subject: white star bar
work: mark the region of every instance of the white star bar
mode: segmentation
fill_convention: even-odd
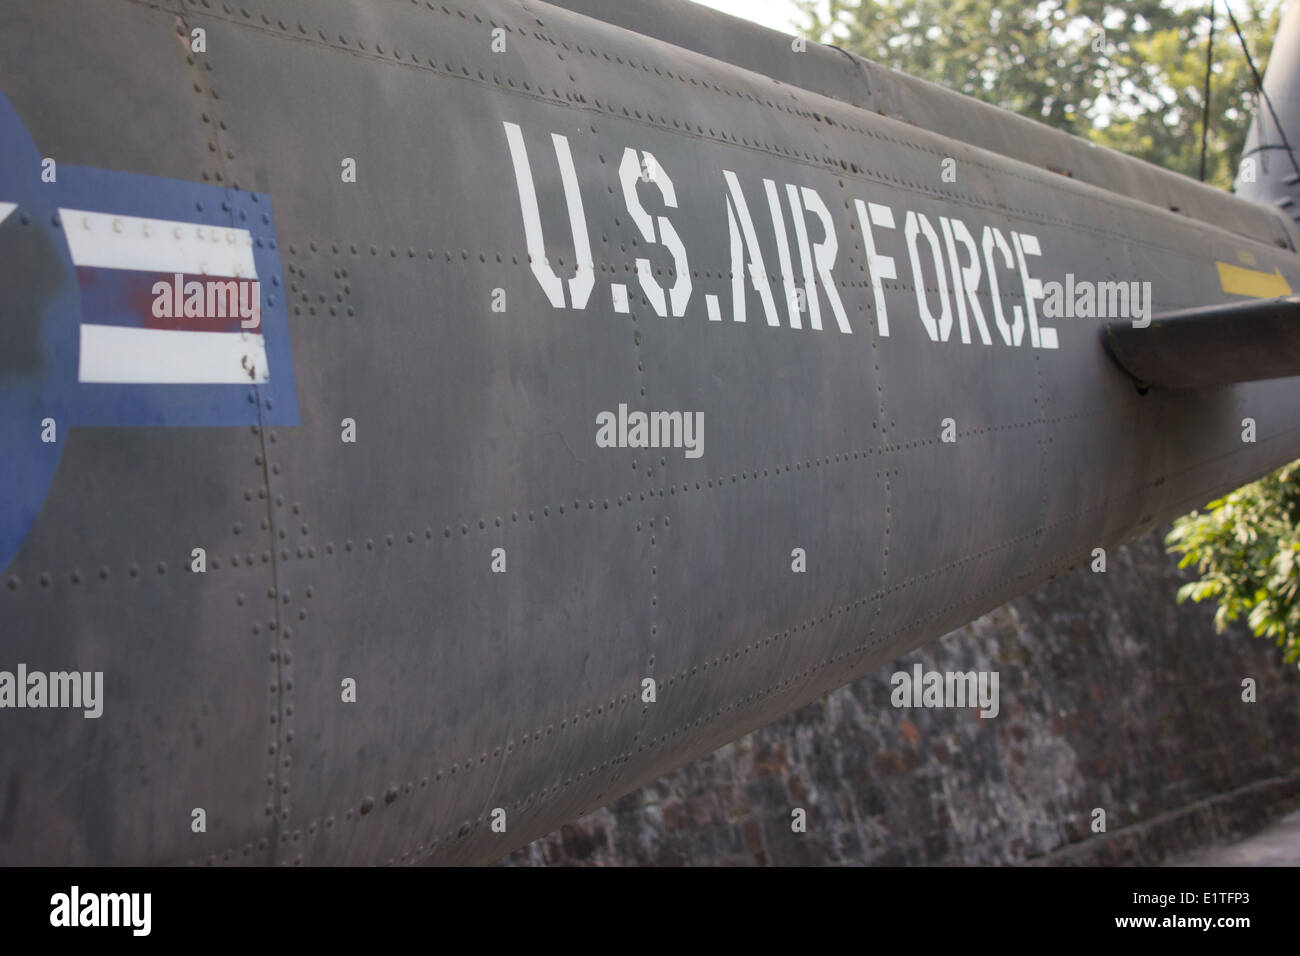
[[[269,374],[263,335],[154,329],[82,324],[80,328],[79,382],[92,383],[173,384],[251,384],[268,382]]]
[[[113,215],[72,209],[59,209],[73,263],[78,266],[195,275],[256,278],[252,237],[248,230],[205,226],[194,223]]]

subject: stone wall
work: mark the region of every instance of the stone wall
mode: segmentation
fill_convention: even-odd
[[[1238,626],[1222,636],[1213,632],[1211,605],[1175,605],[1175,588],[1191,576],[1163,551],[1158,533],[1111,553],[1107,574],[1081,569],[999,609],[884,668],[510,855],[508,865],[641,864],[743,865],[866,864],[1157,863],[1167,856],[1255,830],[1300,802],[1300,671],[1282,663],[1280,649]],[[998,670],[1001,713],[982,720],[975,710],[892,708],[890,675],[918,663],[938,671]],[[792,833],[791,810],[807,809],[807,833]],[[1257,680],[1257,702],[1241,701],[1244,677]],[[1092,809],[1106,810],[1106,833],[1091,832]]]

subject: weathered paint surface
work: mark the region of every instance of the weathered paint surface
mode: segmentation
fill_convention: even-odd
[[[26,133],[0,150],[0,202],[16,205],[0,223],[0,489],[10,554],[0,575],[0,667],[104,673],[102,718],[49,709],[6,710],[0,728],[0,863],[487,863],[857,678],[1121,542],[1300,455],[1300,379],[1142,396],[1100,345],[1103,316],[1050,319],[1042,289],[1070,276],[1151,287],[1154,313],[1225,300],[1216,262],[1238,263],[1300,287],[1293,223],[1274,209],[1178,181],[1195,215],[1100,185],[1102,165],[1061,176],[1011,122],[976,143],[952,135],[953,98],[898,85],[891,116],[533,0],[240,0],[13,0],[0,4],[0,89]],[[265,299],[265,363],[250,334],[219,371],[247,370],[249,385],[163,382],[116,333],[88,337],[112,352],[80,366],[78,328],[111,318],[77,282],[74,232],[103,221],[53,213],[56,207],[122,220],[93,250],[167,274],[176,251],[137,219],[201,228],[209,241],[247,229]],[[657,447],[596,432],[601,416],[628,409],[702,415],[707,449]],[[900,773],[920,753],[888,738],[847,765],[851,777],[897,771],[901,799],[931,804],[933,784]],[[200,389],[180,410],[222,409],[222,422],[124,414],[123,388],[177,412],[173,388]],[[1087,753],[1067,765],[1085,788],[1116,772]],[[660,682],[653,707],[639,697],[644,678]],[[58,161],[58,183],[43,182],[43,157]],[[806,313],[788,306],[790,289],[806,293]],[[1079,631],[1077,654],[1103,638]]]

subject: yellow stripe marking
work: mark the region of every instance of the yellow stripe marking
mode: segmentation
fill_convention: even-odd
[[[1226,293],[1261,298],[1273,298],[1290,295],[1293,291],[1286,280],[1276,268],[1272,273],[1248,269],[1222,262],[1216,262],[1222,289]]]

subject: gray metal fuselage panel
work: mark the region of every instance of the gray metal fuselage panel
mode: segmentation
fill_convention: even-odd
[[[1300,283],[1300,263],[1286,250],[572,13],[533,3],[111,2],[22,0],[0,10],[0,84],[43,154],[73,164],[267,192],[275,211],[300,416],[297,427],[74,428],[42,512],[0,586],[5,660],[106,672],[103,718],[33,710],[1,713],[0,778],[11,783],[0,827],[0,861],[44,862],[485,863],[825,693],[1113,546],[1300,455],[1300,383],[1291,378],[1180,394],[1140,393],[1099,344],[1104,318],[1051,319],[1057,347],[1002,340],[986,267],[975,290],[992,342],[961,341],[948,254],[909,259],[906,220],[1037,239],[1034,278],[1150,282],[1155,313],[1226,300],[1214,263],[1242,261]],[[671,207],[655,179],[632,186],[661,240],[669,220],[688,258],[692,290],[681,315],[658,315],[641,279],[668,291],[680,276],[672,251],[641,233],[619,180],[626,150],[648,151],[676,194]],[[705,448],[598,448],[596,416],[620,408],[703,413]],[[727,171],[742,190],[775,304],[775,327],[746,273],[744,323],[735,321]],[[564,289],[555,307],[531,266],[508,125],[526,146],[548,262]],[[555,136],[570,150],[591,250],[592,292],[579,309],[569,280],[580,274]],[[811,204],[825,204],[838,247],[829,273],[849,331],[841,331],[824,281],[803,271],[790,195],[796,195],[814,257],[827,238]],[[765,179],[773,183],[797,285],[816,297],[823,328],[792,328]],[[881,280],[889,334],[880,323],[857,201],[891,209],[896,227],[873,230],[878,257],[892,257],[897,278]],[[1026,307],[1023,272],[994,252],[1002,310]],[[932,309],[948,294],[953,325],[936,339],[921,318],[917,284]],[[219,559],[203,576],[184,571],[197,546]],[[189,54],[192,28],[206,29],[207,53]],[[791,573],[792,550],[805,549],[808,573]],[[1242,418],[1257,420],[1257,441],[1242,444]],[[196,807],[207,808],[206,833],[189,827]],[[356,421],[356,443],[340,441],[342,420]],[[356,183],[341,181],[343,159],[356,160]],[[657,701],[642,703],[643,679],[656,680]],[[504,548],[508,571],[492,572],[494,548]],[[356,703],[340,700],[346,678],[356,680]]]

